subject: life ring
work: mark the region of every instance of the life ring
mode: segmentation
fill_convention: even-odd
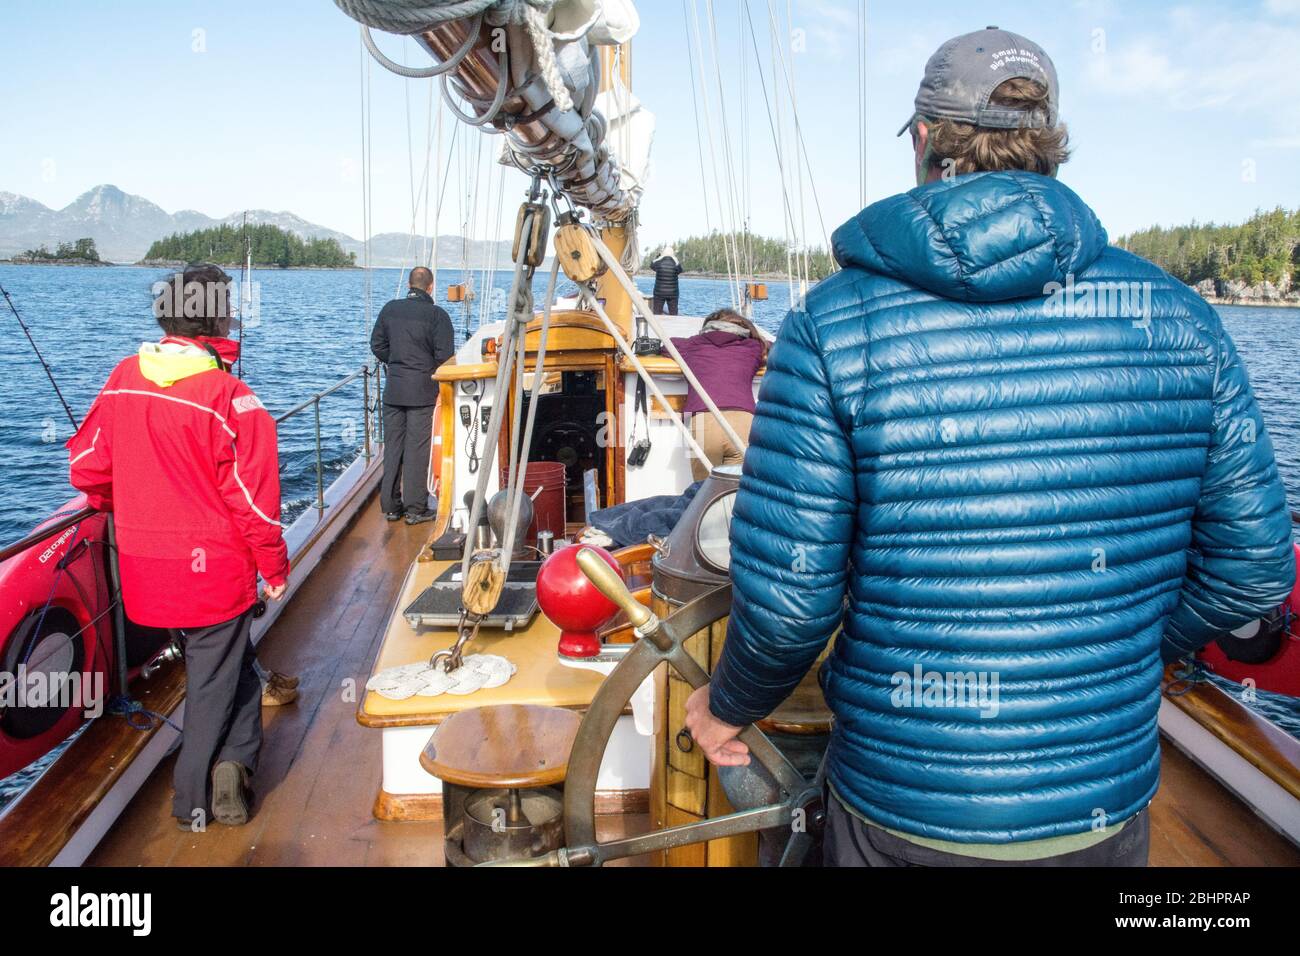
[[[113,653],[110,606],[104,559],[105,518],[98,514],[0,564],[0,667],[5,685],[0,696],[0,779],[37,761],[79,728],[98,698],[107,693]],[[80,498],[63,510],[78,510],[86,505]]]
[[[442,458],[443,450],[442,415],[442,402],[440,397],[434,408],[432,424],[432,434],[430,458],[428,473],[427,488],[430,497],[435,501],[439,500],[441,484]]]

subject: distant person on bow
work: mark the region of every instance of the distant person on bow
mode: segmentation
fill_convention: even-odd
[[[280,522],[280,484],[275,422],[249,387],[226,370],[238,357],[238,345],[227,337],[232,324],[228,276],[216,266],[193,266],[155,286],[154,314],[165,335],[118,364],[68,447],[72,484],[87,494],[91,507],[114,513],[125,611],[134,624],[175,630],[185,647],[186,711],[180,751],[175,767],[173,812],[183,830],[204,830],[209,816],[224,825],[242,825],[249,817],[249,780],[256,770],[262,739],[260,686],[249,636],[260,573],[272,600],[284,596],[290,567]]]
[[[673,246],[669,245],[662,250],[660,257],[650,264],[655,276],[652,303],[652,309],[655,315],[678,315],[678,307],[680,292],[679,277],[684,270],[677,258]]]
[[[858,866],[1145,866],[1149,843],[1148,809],[1161,777],[1158,715],[1164,666],[1278,607],[1295,583],[1291,522],[1272,447],[1243,364],[1214,307],[1161,269],[1115,246],[1085,201],[1055,177],[1068,156],[1055,68],[1044,50],[1023,37],[992,27],[946,41],[928,62],[909,122],[917,189],[874,203],[836,231],[831,242],[842,271],[818,285],[782,325],[762,387],[731,527],[733,603],[724,650],[711,681],[687,702],[687,725],[700,749],[717,765],[743,764],[750,758],[737,729],[769,714],[793,690],[842,624],[820,678],[834,721],[827,761],[826,863]]]
[[[380,505],[390,523],[404,519],[409,526],[434,520],[436,512],[429,507],[428,488],[434,412],[439,390],[433,376],[439,367],[455,354],[454,330],[449,315],[433,302],[433,273],[425,267],[415,267],[409,274],[409,291],[405,298],[388,302],[380,312],[371,337],[372,353],[387,366],[387,379],[383,396],[385,443]]]
[[[756,374],[766,360],[767,344],[752,321],[732,309],[720,309],[704,320],[700,333],[687,338],[676,338],[672,341],[704,389],[742,441],[748,441],[755,406],[753,385]],[[689,387],[683,412],[689,415],[692,434],[713,465],[737,465],[743,461],[744,447],[736,445],[707,407],[694,387]],[[691,464],[694,479],[698,481],[707,476],[709,469],[705,462],[693,456]]]

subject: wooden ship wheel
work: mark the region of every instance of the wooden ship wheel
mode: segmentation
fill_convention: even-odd
[[[593,550],[582,548],[577,558],[578,565],[596,588],[624,612],[639,639],[598,690],[576,733],[567,768],[564,801],[565,846],[537,858],[496,862],[488,865],[548,867],[565,866],[600,866],[610,861],[748,833],[784,834],[785,844],[780,859],[781,866],[801,866],[814,848],[824,821],[821,781],[803,776],[756,725],[745,726],[738,737],[750,748],[752,759],[750,766],[721,769],[719,776],[736,811],[722,816],[601,843],[597,840],[595,798],[597,774],[611,733],[636,689],[662,664],[666,664],[695,689],[707,685],[710,676],[686,650],[684,641],[730,615],[731,585],[722,585],[662,618],[636,600],[623,581]]]

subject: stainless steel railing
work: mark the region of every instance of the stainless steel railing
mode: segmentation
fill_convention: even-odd
[[[311,408],[314,419],[314,448],[316,476],[315,505],[319,516],[326,511],[324,463],[321,420],[321,402],[360,378],[363,380],[363,426],[364,436],[362,456],[368,465],[373,457],[373,442],[383,440],[379,430],[383,419],[377,412],[382,403],[383,381],[383,365],[377,365],[373,367],[367,364],[275,418],[276,424],[281,425]],[[371,400],[373,379],[375,402]]]

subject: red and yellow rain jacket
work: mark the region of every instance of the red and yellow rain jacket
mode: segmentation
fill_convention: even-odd
[[[226,364],[234,363],[236,344],[226,339],[196,340],[170,336],[157,343],[147,343],[114,369],[78,432],[68,442],[71,484],[88,495],[91,506],[115,514],[125,611],[136,624],[159,627],[204,627],[237,617],[256,601],[257,574],[274,587],[285,583],[290,568],[282,535],[276,425],[251,388],[222,369],[204,343],[216,350]]]

